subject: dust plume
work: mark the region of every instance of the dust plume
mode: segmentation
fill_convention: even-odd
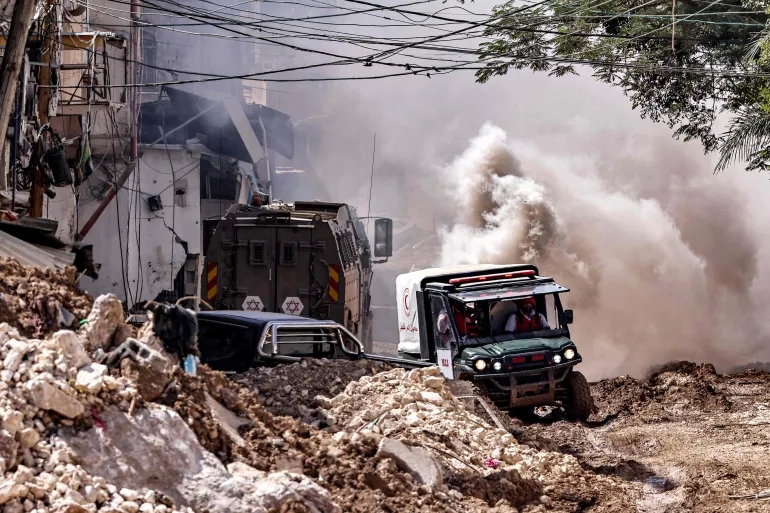
[[[515,154],[504,130],[487,124],[464,152],[443,171],[450,200],[460,205],[453,223],[441,231],[441,264],[532,262],[573,290],[563,299],[576,312],[572,334],[585,357],[584,369],[592,378],[620,373],[643,374],[652,366],[675,358],[709,361],[722,368],[756,358],[762,334],[753,329],[760,314],[750,291],[756,275],[757,247],[748,228],[741,222],[744,212],[740,197],[717,192],[695,174],[678,182],[676,194],[670,194],[669,181],[653,182],[663,173],[654,173],[638,187],[614,185],[611,174],[589,159],[569,161],[548,157],[533,147],[519,144]],[[688,174],[685,165],[677,173]]]

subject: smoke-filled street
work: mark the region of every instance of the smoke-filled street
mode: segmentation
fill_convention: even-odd
[[[770,3],[766,0],[415,0],[4,0],[0,2],[0,513],[742,513],[770,511],[770,226]]]

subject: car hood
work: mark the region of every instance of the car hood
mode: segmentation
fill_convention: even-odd
[[[466,348],[462,351],[462,359],[467,359],[478,356],[490,358],[500,357],[506,355],[526,352],[551,350],[552,351],[558,351],[567,345],[572,343],[570,339],[566,337],[557,337],[555,338],[538,338],[514,340],[489,344],[481,346]]]

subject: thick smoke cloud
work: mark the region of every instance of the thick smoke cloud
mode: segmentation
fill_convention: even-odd
[[[441,172],[448,186],[446,195],[461,207],[453,223],[442,231],[441,264],[531,262],[574,289],[565,299],[577,314],[573,334],[585,357],[584,369],[594,377],[623,373],[642,374],[654,365],[677,358],[709,361],[724,367],[752,360],[762,349],[757,324],[759,313],[751,287],[757,275],[757,247],[746,221],[745,202],[739,195],[717,188],[686,166],[679,168],[673,189],[669,180],[660,180],[660,170],[650,171],[650,180],[641,180],[636,187],[631,179],[619,182],[597,162],[548,158],[532,146],[520,145],[515,153],[503,129],[486,124],[467,149]]]

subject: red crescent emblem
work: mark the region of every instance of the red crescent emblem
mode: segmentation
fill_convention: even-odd
[[[405,313],[408,318],[410,315],[410,308],[409,301],[410,291],[407,287],[404,291],[403,300],[403,304]]]

